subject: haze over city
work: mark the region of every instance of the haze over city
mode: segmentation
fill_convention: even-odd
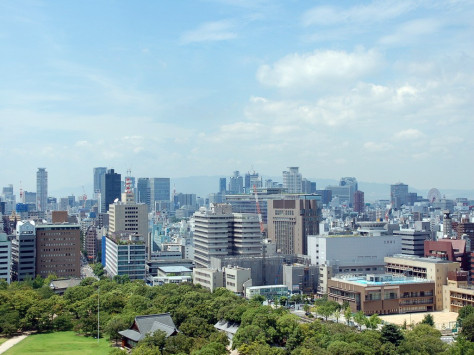
[[[19,1],[0,3],[0,41],[4,55],[0,56],[0,119],[3,129],[0,152],[4,160],[0,185],[14,184],[16,190],[21,180],[24,190],[34,190],[36,167],[48,167],[51,191],[75,187],[78,194],[82,185],[90,183],[93,166],[110,166],[123,174],[130,168],[133,176],[229,176],[233,170],[248,171],[254,169],[264,176],[278,176],[289,166],[299,166],[305,177],[338,179],[342,176],[356,176],[359,181],[390,183],[401,181],[419,189],[438,188],[471,189],[473,172],[472,107],[474,89],[473,32],[474,5],[465,1],[387,1],[367,2],[243,1],[138,2],[76,2]]]

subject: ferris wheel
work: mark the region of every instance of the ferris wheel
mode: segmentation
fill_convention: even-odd
[[[428,199],[430,203],[440,202],[441,200],[441,195],[438,189],[434,188],[433,188],[429,190],[428,195]]]

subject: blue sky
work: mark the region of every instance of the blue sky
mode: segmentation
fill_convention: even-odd
[[[0,107],[2,172],[0,176],[1,187],[9,183],[34,192],[36,167],[48,168],[51,190],[91,184],[93,166],[109,166],[124,174],[130,167],[134,176],[167,176],[230,175],[233,170],[256,170],[265,176],[279,176],[287,166],[299,166],[304,177],[337,179],[342,176],[355,176],[361,181],[391,183],[402,181],[420,189],[429,187],[471,189],[474,170],[473,144],[474,60],[474,4],[470,1],[261,1],[255,0],[161,1],[0,1]]]

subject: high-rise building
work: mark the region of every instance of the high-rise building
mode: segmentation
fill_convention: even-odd
[[[85,250],[87,254],[87,258],[89,262],[96,262],[98,255],[98,249],[97,230],[95,226],[94,225],[90,225],[87,229],[84,238],[84,250]]]
[[[50,274],[54,274],[58,277],[81,277],[80,230],[80,225],[76,224],[62,224],[42,224],[36,226],[36,274],[44,278],[48,277]]]
[[[15,237],[12,241],[12,281],[24,281],[27,277],[34,278],[36,274],[36,230],[34,222],[30,221],[19,221],[16,226],[16,232]]]
[[[105,175],[107,171],[107,168],[105,167],[97,167],[93,169],[93,175],[94,183],[93,185],[94,191],[92,192],[97,193],[98,193],[102,191],[102,179],[103,175]]]
[[[305,178],[303,178],[302,181],[302,191],[300,192],[307,194],[311,194],[316,193],[316,182],[312,182],[309,180]]]
[[[365,208],[364,196],[364,192],[357,190],[354,194],[354,208],[353,206],[354,211],[360,213],[364,212]]]
[[[301,193],[302,191],[302,175],[298,172],[299,168],[300,167],[288,167],[289,171],[283,171],[283,187],[286,188],[288,193]]]
[[[11,259],[12,255],[11,250],[11,241],[8,239],[7,234],[3,233],[3,230],[0,230],[0,280],[5,280],[9,285],[11,281]]]
[[[134,235],[130,233],[121,232],[117,232],[113,233],[109,233],[106,238],[103,238],[103,249],[105,252],[105,268],[109,277],[128,275],[131,280],[145,280],[145,274],[146,249],[144,237],[138,235]]]
[[[48,187],[48,174],[46,170],[46,168],[38,168],[37,175],[36,173],[37,180],[36,178],[37,184],[37,210],[40,211],[46,211],[47,207]]]
[[[126,192],[122,194],[122,200],[110,204],[108,212],[109,216],[109,232],[113,233],[118,232],[125,232],[134,235],[139,235],[145,239],[148,234],[148,207],[143,203],[135,203],[134,195],[130,192]]]
[[[268,201],[268,239],[275,242],[279,252],[285,254],[308,254],[307,245],[307,237],[310,235],[315,235],[319,234],[320,209],[317,202],[318,195],[309,195],[293,200],[278,200]]]
[[[243,193],[244,184],[243,179],[243,177],[241,176],[239,171],[234,171],[233,176],[229,178],[229,188],[228,190],[229,194],[238,194]]]
[[[169,205],[170,201],[170,178],[150,178],[150,205],[152,210],[155,210],[157,205],[161,205],[164,206]]]
[[[217,204],[211,206],[210,210],[202,209],[193,215],[195,228],[194,233],[194,257],[197,267],[210,267],[211,257],[224,257],[229,255],[258,256],[262,254],[262,239],[258,215],[254,214],[238,213],[232,213],[232,206],[228,204]]]
[[[137,184],[137,188],[136,201],[139,203],[145,203],[150,209],[150,179],[148,178],[139,178]]]
[[[401,206],[406,204],[408,200],[408,185],[401,183],[396,183],[398,184],[391,185],[391,203],[393,208],[399,209]]]
[[[114,202],[115,199],[120,199],[121,195],[121,174],[115,173],[114,169],[110,169],[102,176],[101,191],[101,212],[106,213],[110,204]]]
[[[227,181],[226,183],[226,178],[220,178],[219,183],[219,192],[221,193],[225,193],[226,191]]]

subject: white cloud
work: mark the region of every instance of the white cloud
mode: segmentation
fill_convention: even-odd
[[[219,41],[228,40],[236,38],[238,34],[234,31],[235,27],[232,21],[226,20],[220,20],[222,21],[209,22],[201,24],[198,28],[187,32],[183,34],[181,38],[181,42],[185,44],[190,43],[198,42]]]
[[[284,57],[272,65],[264,65],[259,68],[257,74],[258,80],[263,84],[280,88],[284,88],[307,87],[316,86],[322,89],[326,88],[335,84],[351,82],[376,71],[382,64],[382,60],[379,54],[373,50],[366,51],[360,50],[350,53],[343,51],[326,50],[303,54],[296,53]]]
[[[312,8],[303,14],[302,18],[302,22],[304,26],[317,25],[332,25],[352,23],[364,23],[383,22],[400,16],[410,11],[416,7],[416,3],[407,1],[399,1],[395,2],[387,1],[375,1],[367,5],[359,5],[346,9],[339,8],[331,6],[320,6]]]
[[[416,140],[421,138],[425,136],[424,135],[420,130],[410,128],[410,129],[403,130],[398,132],[393,137],[397,140]]]
[[[363,148],[370,152],[380,152],[387,151],[393,148],[393,147],[391,144],[383,142],[375,142],[369,141],[364,143]]]
[[[394,33],[385,36],[381,38],[379,42],[384,45],[401,45],[406,46],[412,44],[420,39],[420,37],[430,35],[438,31],[442,24],[440,20],[427,18],[423,19],[418,19],[403,23],[396,29]]]

